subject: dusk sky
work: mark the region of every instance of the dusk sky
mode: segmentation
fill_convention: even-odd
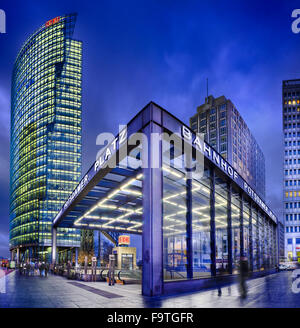
[[[67,13],[78,12],[74,38],[83,41],[83,103],[82,107],[83,129],[83,173],[91,166],[99,149],[96,145],[96,136],[103,131],[117,133],[119,124],[125,124],[152,99],[187,124],[189,117],[193,115],[206,96],[206,78],[209,78],[209,93],[216,97],[224,95],[233,102],[243,117],[263,151],[266,159],[266,170],[267,202],[277,215],[281,215],[282,201],[282,165],[283,157],[281,111],[281,92],[282,80],[300,78],[300,34],[294,34],[291,29],[292,11],[300,6],[299,1],[209,0],[187,1],[165,0],[116,1],[81,1],[72,0],[32,1],[0,0],[0,8],[6,12],[7,34],[0,34],[0,256],[8,256],[9,204],[9,152],[10,130],[10,93],[12,69],[17,54],[27,37],[48,20]]]

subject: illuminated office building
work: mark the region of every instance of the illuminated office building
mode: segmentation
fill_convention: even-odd
[[[72,39],[76,20],[76,14],[70,14],[49,20],[33,33],[26,41],[18,54],[14,65],[12,79],[11,110],[10,180],[10,247],[13,257],[24,261],[28,259],[48,259],[51,252],[51,227],[53,218],[62,205],[78,183],[81,172],[81,121],[82,49],[82,42]],[[59,251],[75,249],[80,246],[80,232],[75,229],[69,229],[61,228],[58,233],[57,240]]]
[[[194,132],[203,133],[204,139],[228,161],[238,172],[256,191],[265,200],[265,159],[263,153],[247,125],[238,111],[232,102],[224,96],[216,98],[210,96],[205,99],[205,103],[197,107],[197,114],[190,118],[190,126]]]
[[[282,94],[283,110],[282,117],[283,121],[284,143],[284,161],[283,196],[283,218],[285,225],[285,249],[284,256],[290,260],[296,260],[300,258],[300,79],[293,80],[284,80],[282,86]]]

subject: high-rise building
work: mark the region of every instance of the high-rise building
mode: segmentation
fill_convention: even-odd
[[[77,184],[81,173],[81,117],[82,107],[81,98],[82,76],[82,42],[72,39],[76,20],[76,14],[70,14],[49,20],[33,33],[26,41],[18,54],[13,68],[11,98],[11,130],[10,165],[10,249],[20,260],[33,259],[49,259],[51,252],[51,227],[53,219]],[[68,256],[72,255],[70,250],[80,246],[80,232],[75,229],[60,227],[57,238],[59,254],[64,253],[68,250]]]
[[[284,169],[283,190],[283,218],[285,226],[285,257],[291,260],[300,258],[300,79],[293,80],[284,80],[282,86],[282,104],[283,110],[282,117],[283,121],[284,143]]]
[[[205,99],[205,103],[197,107],[197,112],[194,116],[190,118],[190,127],[195,132],[204,134],[204,139],[228,161],[237,171],[260,196],[265,200],[265,160],[264,155],[244,120],[232,102],[224,96],[216,98],[209,96]]]

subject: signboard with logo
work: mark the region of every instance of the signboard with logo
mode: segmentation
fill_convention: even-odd
[[[124,245],[128,245],[126,246],[130,245],[130,236],[126,235],[120,235],[118,241],[119,246]]]
[[[54,24],[59,22],[60,21],[60,17],[58,17],[60,16],[56,17],[50,20],[45,23],[45,26],[48,27]]]

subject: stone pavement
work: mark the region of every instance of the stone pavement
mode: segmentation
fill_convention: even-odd
[[[292,281],[291,276],[292,272],[282,272],[248,281],[248,297],[243,301],[239,296],[238,284],[227,285],[222,287],[222,295],[218,297],[218,293],[215,289],[177,295],[152,298],[141,296],[141,285],[121,285],[109,286],[104,282],[80,282],[68,280],[62,277],[51,275],[46,278],[37,276],[33,277],[20,276],[16,271],[6,276],[6,294],[0,294],[0,308],[72,308],[76,307],[91,308],[142,308],[146,307],[155,308],[220,308],[243,307],[300,307],[300,294],[294,294],[291,289]]]

